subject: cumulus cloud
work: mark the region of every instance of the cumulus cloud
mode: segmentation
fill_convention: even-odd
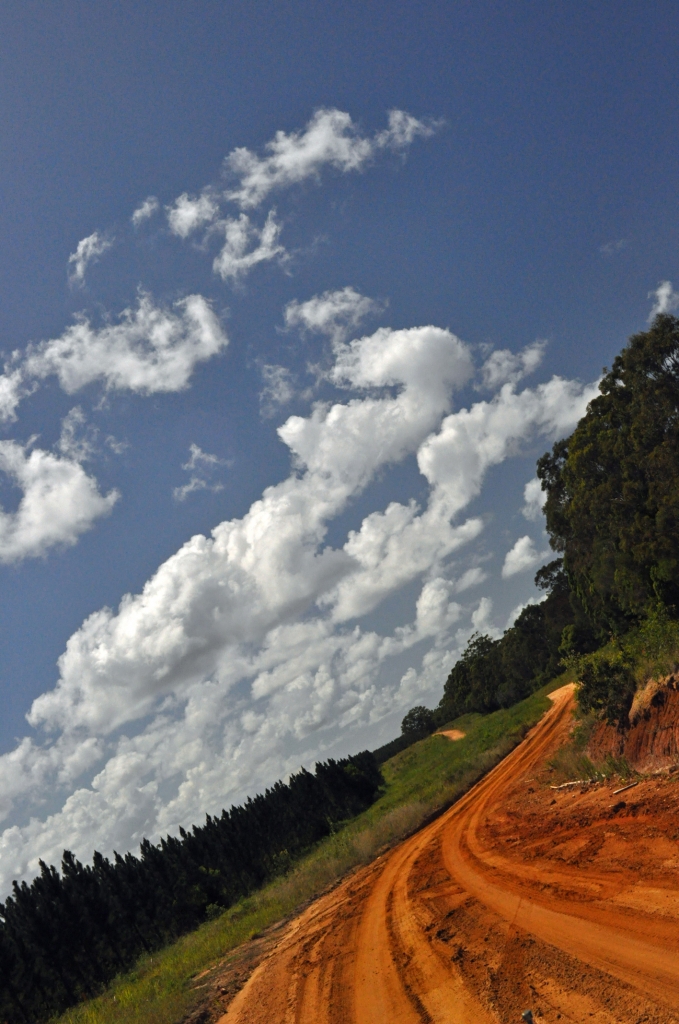
[[[529,481],[524,488],[524,505],[521,510],[524,517],[530,521],[538,521],[543,514],[542,510],[546,499],[546,495],[543,491],[541,481],[536,477]]]
[[[679,308],[679,293],[675,292],[671,282],[667,280],[660,283],[656,289],[648,293],[649,298],[654,297],[654,302],[648,317],[649,323],[657,314],[671,313]]]
[[[12,370],[6,367],[4,372],[0,377],[0,421],[14,421],[16,417],[16,410],[20,403],[34,388],[26,381],[21,370],[16,368]]]
[[[479,566],[468,569],[454,584],[454,592],[458,594],[482,583],[487,579],[487,573]]]
[[[90,264],[97,261],[102,254],[112,247],[113,241],[96,231],[89,236],[81,240],[78,244],[75,252],[70,255],[68,260],[69,270],[69,280],[71,284],[79,286],[84,284],[86,270]]]
[[[244,213],[237,219],[230,218],[219,222],[215,225],[215,230],[224,233],[225,242],[220,252],[214,259],[213,270],[224,280],[240,278],[258,264],[273,260],[284,261],[287,255],[285,248],[278,241],[282,227],[276,220],[275,210],[271,210],[268,215],[262,229],[257,228]]]
[[[290,186],[311,178],[318,180],[322,167],[329,166],[344,173],[361,170],[383,149],[404,151],[417,136],[426,137],[432,134],[436,126],[422,122],[403,111],[395,110],[390,112],[387,128],[370,137],[362,134],[348,113],[335,109],[321,109],[316,112],[303,130],[287,134],[280,130],[265,147],[267,155],[261,157],[243,146],[233,150],[225,160],[225,169],[238,179],[238,185],[227,192],[228,199],[236,202],[244,209],[256,207],[274,190]]]
[[[231,184],[209,184],[194,196],[185,191],[165,207],[168,225],[173,234],[185,240],[202,229],[201,244],[206,247],[212,238],[222,235],[225,241],[213,264],[213,270],[224,280],[237,281],[260,263],[274,261],[284,263],[289,257],[280,241],[281,225],[277,220],[275,210],[270,210],[263,225],[254,224],[247,212],[259,207],[269,194],[309,179],[319,180],[322,169],[327,166],[343,173],[362,170],[381,152],[390,151],[404,154],[416,138],[429,136],[440,126],[438,122],[423,122],[404,111],[392,110],[388,116],[388,126],[372,135],[362,133],[349,114],[335,109],[323,109],[316,112],[303,130],[287,134],[280,130],[265,147],[265,156],[260,156],[245,147],[235,148],[224,160],[224,170]],[[156,197],[150,196],[133,212],[132,221],[136,227],[160,208]],[[240,217],[225,216],[224,207],[233,202],[242,210]]]
[[[472,367],[467,347],[448,331],[427,327],[393,332],[385,331],[340,348],[337,361],[337,378],[363,389],[396,384],[402,387],[396,396],[354,398],[347,403],[317,404],[309,417],[292,416],[277,431],[293,455],[299,472],[274,487],[268,488],[243,519],[221,523],[209,538],[197,536],[163,565],[138,597],[125,599],[116,616],[108,609],[94,614],[71,639],[60,663],[62,680],[57,690],[36,700],[30,715],[33,724],[54,722],[64,727],[77,722],[97,728],[112,728],[147,708],[157,694],[187,684],[203,661],[214,670],[214,657],[236,643],[261,643],[266,633],[292,613],[299,614],[357,566],[348,552],[319,548],[329,519],[339,513],[349,498],[365,487],[380,466],[401,460],[424,440],[449,407],[451,390],[468,380]],[[92,656],[94,649],[108,649],[106,684]]]
[[[10,440],[0,442],[0,471],[23,493],[15,512],[0,511],[0,561],[7,563],[41,555],[54,545],[74,545],[81,534],[89,530],[98,519],[109,513],[120,495],[114,489],[106,495],[101,495],[96,481],[87,475],[77,460],[60,456]]]
[[[348,333],[356,328],[366,317],[376,315],[384,311],[385,304],[362,295],[350,285],[340,290],[327,291],[304,302],[292,301],[285,307],[285,322],[287,327],[300,327],[304,330],[325,334],[336,341],[345,341]]]
[[[219,205],[217,200],[208,190],[197,197],[190,197],[187,192],[179,196],[167,209],[168,222],[172,233],[184,239],[196,230],[210,223],[217,217],[219,210]]]
[[[548,382],[518,393],[512,384],[506,383],[491,401],[475,403],[470,409],[463,409],[444,418],[440,431],[425,442],[418,451],[418,463],[424,476],[444,494],[452,512],[460,510],[479,494],[486,470],[521,450],[522,444],[539,434],[548,438],[555,438],[571,432],[598,391],[597,383],[585,386],[555,376]]]
[[[524,348],[520,353],[516,354],[507,349],[493,351],[482,367],[482,378],[483,386],[491,390],[495,390],[504,383],[509,382],[517,383],[522,379],[535,371],[542,362],[546,342],[539,340]]]
[[[471,619],[473,631],[489,635],[493,638],[497,638],[500,632],[492,621],[492,617],[493,601],[488,597],[483,597],[472,614]]]
[[[134,211],[131,218],[132,224],[136,228],[145,221],[151,218],[160,208],[160,204],[158,198],[151,195],[146,198]]]
[[[131,390],[142,395],[186,389],[196,365],[211,358],[227,347],[228,340],[209,302],[199,295],[191,295],[178,302],[170,309],[156,305],[149,294],[141,292],[135,307],[124,310],[116,323],[110,320],[97,329],[83,313],[60,337],[29,346],[24,353],[14,352],[0,379],[0,421],[16,420],[16,410],[21,401],[37,389],[41,381],[56,375],[63,390],[70,395],[92,383],[99,382],[108,390]]]
[[[147,293],[141,293],[135,308],[124,309],[117,323],[107,323],[97,330],[84,315],[59,337],[30,347],[18,366],[23,378],[38,380],[54,375],[65,392],[71,394],[92,383],[101,382],[107,390],[129,390],[143,394],[176,391],[186,388],[196,364],[207,360],[227,347],[228,341],[209,303],[201,295],[191,295],[175,304],[173,309],[158,307]]]
[[[374,609],[384,598],[442,561],[458,548],[476,538],[482,530],[482,520],[470,519],[458,527],[451,526],[449,512],[444,502],[435,501],[419,516],[417,506],[412,502],[407,506],[394,502],[383,512],[373,512],[363,520],[360,530],[351,532],[343,550],[356,562],[357,568],[324,597],[323,602],[332,605],[332,616],[336,623],[359,617]]]
[[[513,547],[507,553],[504,560],[501,576],[505,579],[534,567],[549,554],[549,550],[538,552],[531,537],[526,535],[517,540]]]
[[[0,840],[3,871],[30,874],[38,856],[56,860],[64,844],[86,858],[94,846],[106,851],[131,848],[145,834],[153,838],[215,811],[300,765],[345,749],[347,729],[355,729],[358,745],[367,728],[433,697],[473,629],[497,633],[487,595],[466,606],[461,595],[485,577],[478,565],[453,580],[449,557],[480,534],[482,520],[456,518],[480,490],[486,470],[536,440],[570,430],[587,403],[591,389],[559,378],[520,393],[511,381],[491,400],[451,412],[453,394],[473,377],[470,348],[448,331],[427,326],[402,330],[381,329],[360,339],[333,341],[334,362],[327,379],[339,388],[337,401],[316,403],[307,416],[290,416],[277,432],[291,454],[291,475],[267,489],[242,517],[223,521],[208,536],[196,535],[159,567],[140,593],[124,597],[117,609],[103,608],[91,615],[71,637],[59,661],[59,684],[35,700],[28,717],[32,727],[45,730],[47,741],[12,752],[24,767],[14,770],[23,801],[41,800],[45,778],[55,778],[68,761],[72,779],[82,763],[98,769],[91,781],[65,785],[63,806],[50,817],[7,829]],[[327,543],[327,527],[385,467],[414,454],[429,486],[428,500],[397,503],[369,512],[337,547]],[[382,636],[354,621],[408,584],[420,583],[413,620]],[[198,447],[186,463],[190,471],[212,465]],[[421,667],[408,667],[406,655]]]

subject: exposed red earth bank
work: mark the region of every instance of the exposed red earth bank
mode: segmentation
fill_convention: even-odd
[[[520,1022],[523,1009],[531,1008],[537,1022],[679,1022],[679,775],[660,773],[619,794],[620,782],[554,789],[547,758],[567,737],[572,724],[573,687],[565,687],[552,695],[553,707],[511,754],[440,818],[367,867],[357,871],[290,923],[223,1016],[220,1024],[414,1024],[418,1022]]]

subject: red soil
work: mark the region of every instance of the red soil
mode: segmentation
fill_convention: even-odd
[[[641,771],[651,771],[679,761],[679,680],[673,675],[656,683],[652,682],[636,695],[630,714],[631,725],[623,731],[603,723],[596,727],[588,745],[588,752],[595,761],[600,761],[609,753],[617,757],[624,755],[630,763]]]
[[[552,791],[547,759],[566,738],[571,725],[572,686],[553,694],[554,706],[517,749],[444,815],[365,869],[356,872],[292,922],[228,1008],[221,1024],[413,1024],[417,1022],[520,1023],[522,1010],[532,1008],[537,1024],[588,1020],[592,1024],[679,1024],[679,779],[676,774],[650,778],[617,797],[612,783]]]

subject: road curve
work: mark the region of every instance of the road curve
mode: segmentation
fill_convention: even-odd
[[[638,889],[639,879],[607,853],[614,834],[608,794],[591,797],[527,786],[568,732],[571,718],[572,686],[552,694],[553,706],[525,740],[446,814],[314,903],[290,925],[280,942],[233,1001],[220,1024],[409,1024],[448,1022],[487,1024],[520,1019],[520,1011],[531,1004],[544,1022],[590,1019],[596,1024],[625,1021],[679,1022],[679,949],[679,887],[676,870],[653,875],[644,867],[647,889]],[[560,843],[557,829],[575,815],[575,830]],[[533,839],[524,844],[521,833],[524,822]],[[525,793],[531,805],[522,812]]]

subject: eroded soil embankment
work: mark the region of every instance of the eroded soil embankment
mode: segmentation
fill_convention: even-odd
[[[553,791],[546,759],[569,734],[572,694],[565,689],[557,693],[554,708],[515,751],[445,815],[313,904],[285,929],[275,946],[231,1004],[222,1024],[398,1024],[402,1022],[493,1022],[519,1020],[521,1011],[531,1005],[538,1022],[589,1020],[595,1024],[645,1021],[649,1024],[679,1024],[679,781],[674,775],[649,779],[623,794],[613,795],[613,784]]]
[[[643,772],[652,771],[679,762],[679,677],[672,675],[657,681],[650,681],[635,697],[629,716],[629,724],[620,729],[602,723],[596,726],[588,744],[588,753],[595,762],[603,760],[608,753],[616,757],[624,756],[632,766]]]

